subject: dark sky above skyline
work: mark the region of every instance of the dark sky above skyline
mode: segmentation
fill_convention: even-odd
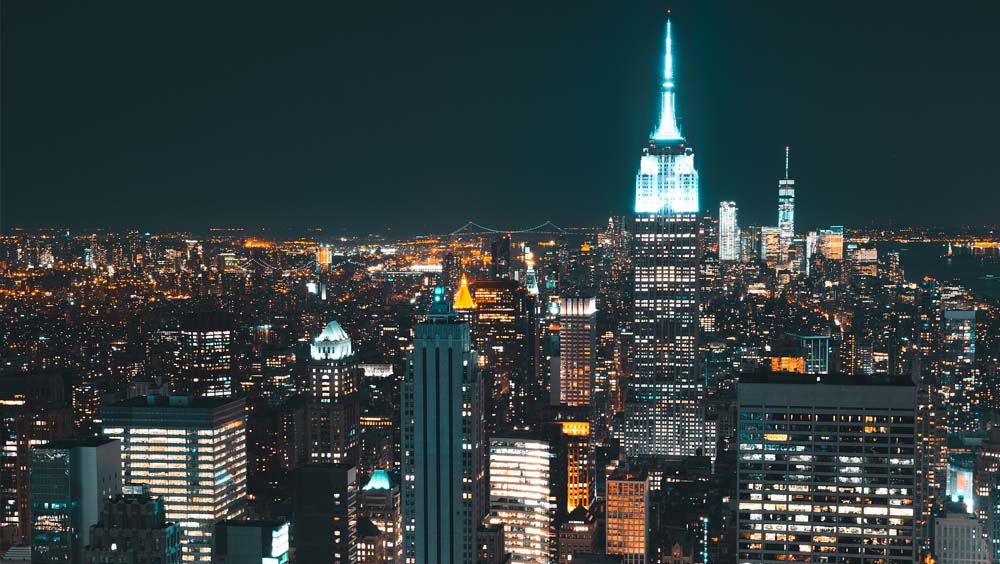
[[[527,227],[550,219],[563,226],[603,223],[609,215],[630,213],[640,150],[656,116],[664,2],[647,0],[408,3],[396,2],[255,2],[159,3],[4,0],[2,7],[2,174],[0,220],[8,226],[138,227],[150,230],[203,229],[212,226],[322,227],[329,230],[415,232],[452,230],[470,219],[495,227]],[[777,179],[782,175],[784,145],[792,145],[792,175],[798,182],[797,222],[801,231],[817,225],[919,224],[950,225],[996,223],[1000,213],[1000,2],[931,2],[679,0],[668,4],[673,9],[681,125],[695,152],[701,179],[701,206],[715,214],[720,200],[736,200],[743,224],[775,224]]]

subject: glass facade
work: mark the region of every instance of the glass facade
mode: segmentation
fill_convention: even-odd
[[[212,562],[212,528],[217,521],[243,518],[247,496],[246,417],[244,400],[236,399],[147,396],[107,407],[104,411],[104,431],[107,436],[121,441],[124,484],[147,484],[150,495],[163,497],[167,519],[178,524],[181,530],[182,558],[183,562]]]
[[[550,564],[555,556],[555,533],[556,497],[552,487],[554,453],[550,444],[543,440],[520,437],[501,437],[490,438],[489,474],[490,478],[490,524],[503,526],[504,548],[511,556],[511,564]]]
[[[738,223],[738,209],[735,202],[729,201],[727,202],[721,202],[719,212],[719,238],[718,251],[719,259],[723,261],[736,261],[740,260],[740,229]]]
[[[738,458],[738,563],[805,561],[854,563],[875,562],[913,562],[915,555],[915,513],[917,509],[915,459],[916,388],[901,378],[889,385],[863,384],[849,377],[813,382],[771,375],[739,382]]]

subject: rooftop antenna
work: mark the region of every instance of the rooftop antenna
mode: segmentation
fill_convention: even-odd
[[[788,180],[789,178],[789,154],[790,146],[786,145],[785,150],[785,179]]]

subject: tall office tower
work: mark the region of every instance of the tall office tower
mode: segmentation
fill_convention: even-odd
[[[181,564],[180,532],[178,524],[166,520],[163,499],[150,497],[144,486],[123,486],[122,494],[105,497],[97,524],[90,528],[90,541],[83,551],[82,564],[118,564],[124,562],[174,564]]]
[[[738,538],[737,557],[740,562],[781,562],[814,558],[818,553],[832,561],[876,560],[886,563],[912,563],[915,558],[915,446],[916,388],[908,376],[885,376],[818,375],[815,379],[794,375],[743,375],[738,385]]]
[[[458,284],[461,277],[461,257],[449,251],[443,258],[442,263],[442,285],[445,287],[447,292],[452,293],[458,289]]]
[[[990,539],[983,523],[973,514],[966,512],[966,506],[961,502],[947,502],[943,512],[934,518],[933,542],[935,561],[940,564],[989,564],[994,561]]]
[[[333,249],[328,245],[318,245],[316,252],[316,269],[320,272],[328,272],[332,263]]]
[[[769,268],[775,269],[781,267],[782,253],[782,243],[780,233],[780,229],[776,227],[761,227],[760,252],[761,259],[765,261]]]
[[[669,19],[666,24],[664,66],[659,123],[642,155],[636,181],[636,198],[632,261],[633,273],[633,327],[635,348],[633,373],[626,396],[625,415],[625,447],[629,456],[685,456],[697,454],[706,444],[704,421],[704,387],[698,371],[699,261],[698,174],[694,164],[694,155],[678,128],[675,112],[675,101],[671,25]]]
[[[231,395],[233,391],[234,357],[234,345],[235,329],[232,318],[224,312],[208,311],[191,315],[182,320],[179,335],[179,348],[175,370],[171,375],[171,390],[174,394],[183,395],[218,397]]]
[[[16,532],[17,542],[27,543],[32,529],[30,506],[30,466],[31,448],[61,438],[69,436],[73,433],[73,413],[66,396],[66,383],[63,373],[55,371],[43,371],[26,374],[14,373],[0,376],[0,458],[0,526],[13,528]]]
[[[946,495],[947,467],[947,429],[944,410],[940,409],[936,387],[936,382],[932,384],[932,379],[921,375],[919,353],[917,353],[913,368],[913,379],[917,386],[917,404],[916,437],[917,450],[916,463],[917,496],[916,505],[916,530],[915,535],[919,546],[923,549],[929,548],[930,544],[933,515],[938,512]]]
[[[794,213],[795,189],[795,181],[789,178],[789,155],[790,147],[785,146],[785,177],[778,182],[778,227],[781,253],[780,264],[784,265],[789,262],[788,251],[795,236]]]
[[[351,340],[337,321],[330,321],[310,346],[309,383],[309,398],[307,407],[308,431],[307,442],[310,462],[327,462],[346,463],[354,465],[358,464],[360,433],[360,390],[361,370],[356,363]]]
[[[490,251],[491,265],[491,275],[493,279],[510,279],[512,275],[511,246],[511,235],[505,234],[498,239],[491,243]]]
[[[649,545],[648,532],[650,521],[650,482],[648,477],[623,470],[618,470],[607,477],[606,494],[606,553],[610,555],[621,555],[621,564],[646,564]]]
[[[558,397],[558,404],[573,407],[590,405],[592,381],[595,369],[597,300],[592,297],[582,298],[562,297],[559,318],[560,326],[559,349],[560,367],[556,390],[553,390],[553,396]]]
[[[304,464],[296,470],[293,495],[294,533],[294,545],[296,560],[302,562],[317,562],[341,564],[353,564],[356,559],[356,541],[358,514],[358,484],[356,467],[341,463]]]
[[[940,364],[939,389],[947,404],[947,424],[950,435],[966,432],[975,432],[980,431],[983,394],[982,384],[977,377],[975,362],[976,318],[976,310],[944,310],[942,314],[942,352]]]
[[[216,523],[214,531],[214,563],[219,564],[271,564],[286,564],[289,559],[289,523],[282,521],[264,521],[229,520]]]
[[[565,470],[559,468],[560,462],[557,452],[558,438],[553,434],[525,431],[509,431],[489,439],[489,474],[490,524],[502,526],[505,550],[510,553],[512,564],[551,564],[556,557],[556,520],[560,512],[560,479],[564,477]]]
[[[103,408],[104,433],[109,437],[121,441],[124,484],[146,484],[151,495],[164,497],[166,518],[181,526],[182,558],[184,562],[212,562],[212,532],[216,521],[243,518],[247,501],[246,408],[244,399],[178,396],[146,396],[128,400]]]
[[[367,484],[361,488],[361,507],[359,514],[370,521],[384,536],[384,551],[380,564],[403,564],[403,542],[402,513],[400,503],[400,492],[399,487],[393,484],[387,471],[382,469],[377,469],[372,474]]]
[[[540,292],[538,284],[537,277],[534,267],[535,263],[534,255],[528,246],[524,246],[524,259],[526,267],[525,276],[525,281],[524,286],[529,295],[538,296]]]
[[[61,439],[32,448],[30,461],[31,483],[30,497],[32,525],[32,562],[43,563],[68,562],[81,562],[83,548],[90,543],[91,526],[97,524],[103,498],[120,493],[122,481],[121,443],[112,439],[87,437]]]
[[[719,229],[718,256],[721,261],[739,261],[741,256],[740,231],[738,220],[738,209],[735,202],[729,201],[720,202],[719,217]]]
[[[853,243],[849,243],[846,247],[846,254],[850,267],[850,272],[852,276],[857,277],[863,276],[872,277],[878,276],[878,254],[877,247],[873,244],[866,244],[860,245]]]
[[[844,230],[843,226],[832,226],[828,229],[822,229],[818,231],[817,237],[818,237],[816,250],[827,259],[832,260],[843,260]]]
[[[990,429],[989,438],[981,444],[977,452],[974,470],[974,485],[975,501],[974,505],[977,517],[985,524],[988,535],[992,540],[991,548],[995,559],[1000,551],[1000,508],[997,503],[1000,499],[1000,427],[995,426]]]
[[[534,317],[533,298],[514,280],[474,281],[469,287],[475,307],[472,311],[472,338],[478,351],[484,378],[489,384],[487,414],[487,423],[492,433],[510,424],[523,424],[530,420],[534,402],[541,399],[541,390],[537,380],[534,358]]]
[[[577,507],[589,508],[595,496],[595,478],[593,448],[591,440],[592,434],[592,425],[585,421],[561,421],[553,424],[558,426],[561,444],[557,453],[560,457],[565,457],[565,461],[559,461],[559,468],[565,468],[566,474],[564,480],[560,478],[556,483],[560,486],[565,485],[565,493],[559,493],[559,499],[565,502],[561,510],[570,513]]]
[[[485,516],[485,485],[484,388],[480,377],[478,355],[472,347],[469,324],[459,320],[447,301],[443,288],[435,288],[430,312],[426,320],[416,326],[413,349],[409,355],[402,393],[402,446],[404,558],[408,564],[448,564],[473,563],[477,557],[476,531]]]

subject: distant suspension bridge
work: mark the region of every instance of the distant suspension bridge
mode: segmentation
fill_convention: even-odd
[[[549,221],[533,227],[522,229],[498,229],[484,226],[475,222],[470,221],[448,234],[451,236],[478,236],[492,234],[531,234],[545,235],[547,234],[558,235],[567,234],[566,230]]]

